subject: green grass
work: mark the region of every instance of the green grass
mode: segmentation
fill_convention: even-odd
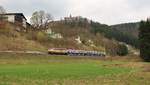
[[[98,65],[94,63],[86,62],[88,63],[78,63],[62,64],[47,64],[35,65],[37,64],[31,65],[33,64],[25,65],[6,65],[0,66],[0,76],[8,76],[14,78],[12,77],[24,78],[39,79],[54,79],[71,78],[89,78],[87,77],[91,78],[91,77],[93,78],[100,75],[111,75],[115,74],[122,73],[129,71],[130,71],[130,69],[120,68],[114,68],[116,67],[110,68],[106,68]]]
[[[119,78],[119,76],[122,80],[124,78],[129,80],[124,82],[129,82],[129,83],[134,85],[138,84],[140,85],[141,82],[146,81],[147,77],[142,78],[138,76],[133,74],[134,73],[139,72],[141,69],[138,67],[133,67],[127,66],[125,65],[129,63],[128,62],[114,61],[105,61],[101,60],[98,58],[89,58],[73,57],[73,58],[66,56],[54,56],[44,55],[46,56],[41,55],[23,54],[0,54],[0,85],[98,85],[100,84],[98,83],[111,85],[122,82]],[[143,78],[143,81],[139,81],[137,80],[142,80]],[[123,84],[123,83],[120,85],[124,85],[127,83]],[[130,76],[129,79],[126,77]],[[136,80],[134,78],[137,76]],[[150,83],[149,81],[147,85]],[[109,81],[111,82],[106,82]]]

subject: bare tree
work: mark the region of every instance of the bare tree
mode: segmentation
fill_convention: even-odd
[[[0,7],[0,21],[4,21],[3,20],[5,16],[1,14],[7,13],[6,12],[6,11],[1,5]]]
[[[1,5],[0,8],[0,14],[6,13],[6,11]]]
[[[35,28],[40,29],[47,29],[48,27],[49,21],[50,23],[53,19],[52,15],[43,11],[42,9],[41,11],[37,11],[33,13],[31,18],[30,19],[31,23]]]

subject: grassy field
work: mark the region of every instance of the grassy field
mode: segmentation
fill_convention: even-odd
[[[133,61],[128,61],[122,58],[123,59],[113,59],[93,58],[78,57],[60,56],[39,55],[27,54],[0,54],[0,85],[150,85],[150,64],[148,63]]]

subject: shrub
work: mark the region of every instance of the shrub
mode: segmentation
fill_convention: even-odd
[[[37,32],[36,37],[37,41],[44,42],[42,41],[47,41],[48,40],[47,35],[43,32]]]
[[[41,31],[31,31],[26,34],[26,38],[29,40],[33,40],[41,42],[45,42],[49,40],[48,37],[48,36],[45,32]]]
[[[124,56],[128,54],[128,49],[126,45],[124,44],[119,44],[117,54],[120,56]]]

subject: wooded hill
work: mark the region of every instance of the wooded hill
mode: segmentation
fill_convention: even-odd
[[[94,34],[99,33],[101,33],[106,37],[110,39],[114,39],[121,42],[124,42],[138,48],[138,43],[139,45],[138,38],[138,33],[139,23],[131,23],[121,24],[109,26],[105,24],[101,24],[97,22],[92,22],[91,27],[92,25],[92,29],[91,29]]]
[[[134,46],[138,48],[139,46],[139,40],[138,42],[139,34],[139,27],[140,23],[138,22],[134,22],[136,23],[127,23],[115,25],[111,26],[112,29],[117,31],[121,33],[123,36],[124,34],[124,38],[120,39],[122,38],[118,39],[119,40],[125,42]]]

